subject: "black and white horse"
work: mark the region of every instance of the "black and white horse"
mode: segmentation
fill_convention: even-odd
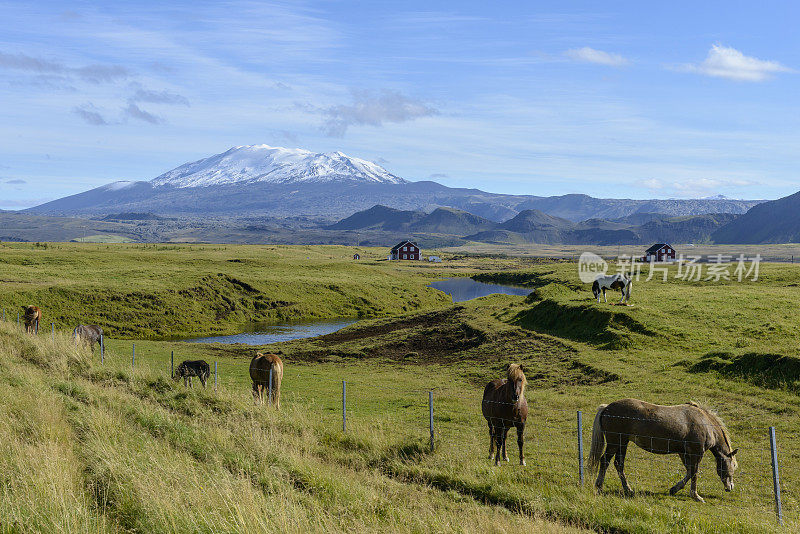
[[[623,295],[620,302],[627,304],[630,296],[632,281],[626,274],[615,274],[613,275],[599,275],[592,284],[592,291],[599,304],[601,293],[605,302],[607,302],[606,293],[606,289],[610,289],[614,290],[619,289]]]

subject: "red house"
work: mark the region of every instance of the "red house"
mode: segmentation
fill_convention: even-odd
[[[674,261],[676,258],[676,254],[675,249],[668,244],[664,243],[656,243],[646,250],[643,259],[644,262],[661,262]]]
[[[420,250],[415,242],[404,240],[393,247],[390,251],[389,260],[420,260]]]

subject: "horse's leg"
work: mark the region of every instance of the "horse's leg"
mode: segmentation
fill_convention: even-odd
[[[619,448],[615,456],[614,464],[620,478],[624,492],[629,496],[633,496],[634,492],[628,483],[624,471],[624,466],[628,443],[628,436],[621,437],[621,443],[619,444]]]
[[[691,479],[690,496],[695,500],[699,502],[704,503],[704,499],[698,494],[697,489],[697,481],[699,469],[699,465],[701,457],[701,454],[696,454],[694,455],[689,455],[689,462],[691,474]]]
[[[491,422],[487,422],[489,430],[490,440],[489,455],[488,457],[490,461],[493,457],[494,453],[495,443],[494,430],[492,425]]]
[[[506,447],[507,443],[507,436],[509,429],[510,431],[510,426],[509,428],[504,427],[503,436],[503,448],[502,452],[503,458],[504,461],[508,462],[510,461],[508,456],[507,453]]]
[[[496,426],[494,431],[496,451],[495,456],[495,465],[499,466],[501,462],[501,456],[504,446],[505,437],[507,430],[501,426]]]
[[[607,300],[606,289],[607,288],[603,287],[603,293],[604,303],[607,303]]]
[[[598,474],[595,485],[598,490],[601,490],[604,482],[604,477],[613,457],[614,457],[617,451],[618,445],[612,443],[607,439],[606,449],[600,460],[600,464]]]
[[[669,491],[670,495],[674,495],[683,488],[688,481],[692,478],[689,457],[689,455],[685,454],[681,454],[681,459],[686,469],[686,474],[684,478],[673,486]]]
[[[524,423],[517,425],[517,439],[519,450],[520,465],[525,466],[526,464],[524,457],[523,449],[524,443]]]

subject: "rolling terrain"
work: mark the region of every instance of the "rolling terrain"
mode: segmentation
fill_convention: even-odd
[[[800,267],[763,264],[758,282],[687,282],[674,278],[635,281],[632,308],[597,303],[577,280],[575,263],[493,257],[452,257],[440,265],[346,260],[357,249],[340,247],[154,247],[149,251],[130,245],[112,245],[119,251],[134,249],[155,265],[177,263],[175,279],[224,275],[255,288],[268,287],[277,276],[313,291],[287,286],[301,308],[336,313],[338,297],[326,296],[331,269],[341,280],[359,279],[332,289],[357,309],[367,309],[368,290],[385,300],[403,290],[407,298],[433,278],[470,275],[482,280],[524,285],[532,289],[530,297],[494,296],[454,305],[432,292],[413,310],[393,310],[324,337],[262,347],[206,345],[154,340],[108,338],[104,364],[70,342],[68,321],[34,339],[19,332],[14,324],[0,324],[0,372],[3,479],[0,515],[6,524],[29,525],[30,530],[109,531],[199,530],[233,532],[303,528],[312,531],[367,530],[461,532],[530,530],[538,532],[780,532],[774,517],[767,427],[777,427],[785,520],[790,531],[800,525],[799,357],[797,346]],[[577,474],[576,411],[582,410],[584,443],[588,446],[591,421],[598,404],[628,395],[666,404],[697,400],[716,408],[729,427],[740,461],[734,493],[723,492],[710,455],[702,461],[699,489],[707,504],[692,502],[684,491],[673,497],[666,490],[683,475],[678,457],[648,455],[632,445],[625,465],[637,496],[624,498],[612,468],[602,494],[591,490],[591,474],[582,488]],[[123,255],[118,265],[96,245],[89,251],[14,245],[16,281],[0,281],[0,298],[7,302],[50,294],[44,322],[60,306],[66,310],[76,295],[97,293],[93,281],[102,269],[121,271],[105,302],[121,315],[130,304],[114,299],[139,284],[135,262]],[[525,445],[527,468],[510,463],[495,469],[486,459],[488,436],[480,411],[480,393],[487,380],[500,376],[509,361],[521,361],[528,378],[529,417]],[[256,349],[279,351],[286,365],[280,413],[252,405],[246,365]],[[218,364],[218,388],[188,390],[169,380],[170,350],[177,360],[200,357]],[[39,293],[34,272],[67,271],[63,285],[74,293]],[[435,450],[429,451],[428,392],[433,391]],[[222,292],[202,304],[210,309],[241,297]],[[347,381],[347,431],[342,431],[342,380]],[[217,320],[209,316],[192,325],[200,333]],[[269,263],[239,264],[228,259],[256,260],[265,255]],[[132,369],[131,342],[136,342],[136,361]]]

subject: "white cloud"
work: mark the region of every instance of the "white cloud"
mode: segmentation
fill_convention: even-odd
[[[731,47],[726,47],[720,44],[713,44],[705,60],[698,64],[690,64],[679,66],[678,70],[697,73],[709,76],[720,77],[740,81],[760,82],[772,78],[774,74],[784,72],[793,72],[793,70],[775,61],[763,60],[745,55],[741,52]]]
[[[439,114],[438,110],[423,102],[405,96],[398,92],[385,90],[377,94],[362,90],[352,90],[353,105],[340,104],[323,109],[321,113],[327,117],[321,129],[330,137],[343,137],[349,126],[362,125],[380,126],[385,122],[400,123]]]
[[[631,62],[621,55],[607,52],[587,47],[583,47],[576,49],[566,50],[565,55],[576,61],[586,62],[616,67],[625,66]]]

